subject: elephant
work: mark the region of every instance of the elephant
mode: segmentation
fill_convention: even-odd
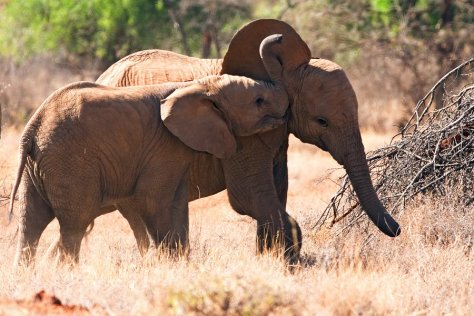
[[[20,235],[15,264],[28,264],[33,260],[41,234],[52,219],[57,218],[60,226],[60,237],[57,245],[61,261],[70,258],[74,262],[78,261],[81,242],[88,227],[97,216],[118,209],[128,221],[135,220],[143,229],[134,233],[142,252],[148,247],[150,237],[156,247],[163,247],[174,253],[186,251],[188,243],[188,192],[193,172],[191,166],[203,153],[221,160],[230,159],[240,151],[237,136],[248,137],[255,133],[264,133],[285,124],[287,119],[286,114],[289,102],[285,90],[277,83],[282,81],[278,76],[280,64],[265,58],[265,52],[281,42],[281,35],[262,42],[262,56],[269,71],[277,73],[273,81],[257,81],[241,76],[225,75],[212,75],[195,81],[180,83],[166,83],[146,86],[110,87],[91,82],[73,83],[55,92],[44,101],[26,125],[20,141],[19,167],[10,205],[11,215],[15,195],[20,185]]]
[[[329,60],[312,57],[309,47],[292,27],[283,21],[272,19],[259,19],[251,22],[244,26],[235,34],[223,59],[200,59],[157,49],[142,51],[127,56],[110,66],[96,81],[108,86],[127,86],[152,84],[169,81],[187,81],[213,74],[243,75],[258,80],[267,80],[278,75],[278,83],[283,86],[289,97],[289,118],[287,123],[269,132],[239,138],[242,148],[235,156],[222,161],[210,155],[204,155],[190,167],[201,176],[190,180],[200,191],[191,190],[188,199],[193,200],[227,189],[230,202],[234,210],[241,214],[250,216],[257,221],[257,248],[259,253],[278,244],[273,241],[280,240],[286,257],[290,263],[297,262],[302,244],[301,228],[286,209],[288,185],[287,152],[290,132],[305,143],[312,144],[329,153],[346,171],[362,207],[372,222],[386,235],[396,238],[401,232],[400,226],[382,205],[374,189],[367,163],[358,122],[358,103],[356,95],[343,69],[337,64]],[[285,40],[279,45],[275,45],[267,52],[281,67],[266,68],[259,55],[259,43],[272,34],[282,34]],[[129,221],[133,231],[145,229]]]

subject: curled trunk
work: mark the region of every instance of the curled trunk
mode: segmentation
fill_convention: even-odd
[[[262,61],[270,77],[272,82],[279,86],[283,87],[282,78],[282,65],[275,51],[274,46],[282,44],[283,36],[280,34],[274,34],[265,38],[262,42],[259,50]]]
[[[267,37],[261,42],[259,50],[262,61],[271,81],[275,88],[274,94],[278,95],[281,102],[285,103],[285,107],[288,108],[289,104],[288,96],[285,89],[283,84],[282,73],[283,67],[278,57],[275,53],[275,46],[281,45],[283,38],[282,34],[274,34]]]

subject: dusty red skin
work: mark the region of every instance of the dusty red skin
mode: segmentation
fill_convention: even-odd
[[[19,315],[76,315],[80,316],[85,315],[109,315],[104,309],[97,305],[94,306],[91,310],[83,306],[75,305],[64,305],[56,296],[48,294],[43,290],[34,295],[31,299],[23,300],[18,300],[0,299],[0,315],[10,315],[14,316]]]

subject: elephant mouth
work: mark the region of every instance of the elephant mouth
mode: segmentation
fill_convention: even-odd
[[[284,114],[281,116],[269,115],[265,115],[262,120],[262,123],[265,124],[269,124],[273,123],[277,125],[274,126],[277,127],[287,122],[289,118],[290,114],[290,110],[286,110]]]
[[[277,127],[282,125],[287,122],[287,119],[286,115],[282,117],[278,117],[267,115],[263,117],[260,123],[261,126],[263,127],[267,126],[269,128],[267,129],[272,129],[277,128]]]
[[[329,151],[327,146],[321,138],[317,138],[315,144],[316,142],[316,146],[322,150],[327,152]]]
[[[256,128],[260,133],[275,129],[283,125],[288,122],[289,114],[288,110],[283,116],[281,116],[265,115],[262,119],[261,118],[257,124],[257,128]]]

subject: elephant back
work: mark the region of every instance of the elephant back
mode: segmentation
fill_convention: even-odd
[[[113,86],[125,86],[148,85],[169,82],[183,82],[195,80],[210,75],[216,75],[220,73],[222,66],[222,60],[218,59],[202,59],[191,57],[168,51],[163,50],[153,49],[134,53],[123,58],[112,65],[98,78],[96,82],[104,85]]]

